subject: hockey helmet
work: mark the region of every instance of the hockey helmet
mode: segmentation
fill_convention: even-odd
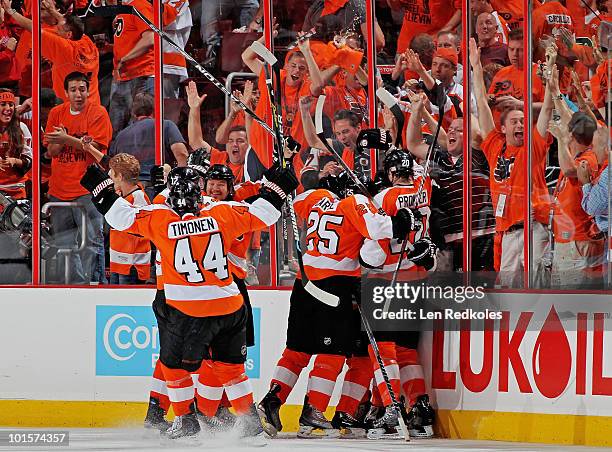
[[[386,155],[383,164],[383,165],[387,177],[391,171],[396,177],[414,177],[414,159],[411,154],[403,150],[394,150]]]
[[[337,175],[329,175],[324,177],[319,180],[318,188],[326,189],[337,195],[341,200],[353,194],[357,191],[357,186],[353,180],[348,174],[347,172],[343,172]]]
[[[235,193],[234,188],[234,174],[228,166],[221,164],[213,164],[208,170],[204,176],[204,188],[206,188],[207,181],[212,179],[217,180],[223,180],[227,182],[228,193],[228,197],[230,197]]]
[[[200,184],[201,177],[198,171],[189,167],[176,167],[169,172],[167,182],[167,187],[169,191],[167,202],[170,207],[182,216],[187,213],[191,213],[195,214],[199,212],[202,199]]]

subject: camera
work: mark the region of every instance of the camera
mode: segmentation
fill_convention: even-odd
[[[19,246],[22,256],[31,262],[32,232],[32,226],[31,203],[30,199],[22,199],[16,200],[0,192],[0,233],[12,233],[14,232],[19,234]],[[57,250],[51,245],[52,240],[50,224],[48,218],[41,218],[40,226],[41,234],[41,258],[47,259],[53,256]]]

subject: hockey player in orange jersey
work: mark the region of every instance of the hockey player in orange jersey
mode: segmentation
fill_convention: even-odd
[[[246,311],[241,294],[232,277],[226,251],[234,240],[242,234],[274,224],[280,216],[280,209],[287,195],[298,186],[292,168],[282,169],[276,166],[267,172],[267,180],[258,195],[243,203],[213,203],[203,207],[200,186],[193,181],[193,168],[175,168],[169,173],[167,205],[151,205],[136,209],[117,195],[112,188],[112,181],[96,166],[91,165],[80,183],[93,194],[94,204],[112,227],[140,235],[151,240],[161,252],[166,300],[165,313],[167,324],[160,337],[160,359],[175,417],[174,423],[163,435],[170,439],[196,435],[201,429],[192,403],[195,393],[190,373],[196,371],[204,358],[211,358],[213,373],[222,384],[237,414],[237,429],[242,437],[261,438],[263,431],[253,403],[252,389],[244,368],[246,353]],[[204,416],[214,416],[216,409],[210,406],[204,412]]]
[[[285,402],[302,369],[307,366],[312,355],[318,355],[315,365],[309,376],[308,390],[300,420],[299,437],[310,437],[317,434],[325,436],[337,436],[338,432],[322,414],[327,407],[337,378],[352,347],[352,309],[354,299],[359,300],[359,286],[361,271],[359,252],[365,238],[377,240],[394,237],[404,237],[415,228],[416,222],[411,210],[401,209],[394,218],[379,214],[365,195],[352,195],[348,175],[344,173],[338,176],[328,176],[321,179],[319,188],[307,191],[295,198],[294,205],[296,214],[307,222],[306,251],[303,257],[304,267],[308,277],[315,285],[339,297],[340,301],[337,307],[326,305],[312,296],[304,289],[300,274],[296,279],[291,296],[286,347],[276,367],[269,391],[258,407],[266,432],[272,436],[282,429],[279,414],[280,405]]]
[[[429,238],[429,227],[431,192],[431,178],[423,173],[423,168],[416,164],[411,154],[401,150],[396,150],[389,153],[384,160],[384,170],[392,186],[379,193],[375,199],[387,214],[392,215],[402,208],[414,209],[421,227],[408,235],[408,241],[413,244],[413,248],[402,261],[397,281],[402,282],[412,282],[425,279],[428,271],[435,269],[436,260],[436,246]],[[434,415],[425,391],[425,383],[416,352],[419,338],[419,331],[381,331],[376,333],[380,353],[395,394],[399,394],[402,389],[411,408],[406,422],[411,436],[422,437],[431,437],[434,433],[432,427]],[[383,287],[388,286],[392,272],[396,269],[403,240],[391,239],[375,241],[367,240],[361,252],[361,257],[363,264],[372,267],[367,283]],[[371,421],[367,427],[367,437],[373,439],[395,437],[399,437],[397,417],[387,388],[371,346],[369,354],[374,367],[375,385],[380,393],[382,405],[378,407],[374,403],[370,415]]]

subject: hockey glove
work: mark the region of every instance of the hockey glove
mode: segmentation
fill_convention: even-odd
[[[114,203],[114,202],[121,197],[115,192],[113,180],[96,165],[90,165],[81,179],[80,184],[92,194],[92,201],[97,210],[103,215],[105,215]]]
[[[415,265],[423,267],[427,270],[435,269],[437,262],[436,254],[437,250],[437,246],[428,238],[422,238],[413,244],[414,249],[407,253],[407,258],[415,264]]]
[[[187,163],[188,166],[193,168],[200,172],[203,177],[210,167],[210,152],[203,148],[199,148],[194,151],[189,155]]]
[[[270,202],[279,211],[284,203],[287,195],[294,191],[298,186],[299,184],[292,167],[290,166],[284,169],[276,165],[266,171],[265,176],[266,180],[263,181],[263,185],[260,191],[260,196]]]
[[[400,209],[395,216],[391,217],[393,230],[393,237],[399,239],[404,239],[409,232],[415,231],[420,229],[420,223],[416,222],[422,215],[417,211],[413,211],[409,209]]]
[[[359,134],[357,140],[357,145],[365,149],[371,149],[388,150],[393,142],[391,135],[387,130],[383,129],[363,129]]]
[[[164,173],[164,165],[154,165],[150,171],[150,178],[152,187],[156,195],[158,194],[166,188],[166,183]]]

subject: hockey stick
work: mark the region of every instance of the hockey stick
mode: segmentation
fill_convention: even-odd
[[[323,124],[323,109],[326,97],[325,95],[320,95],[318,98],[315,111],[315,128],[316,134],[321,142],[332,155],[336,161],[348,175],[359,190],[359,191],[371,201],[376,209],[382,214],[384,214],[382,208],[375,200],[367,188],[359,179],[350,168],[339,153],[331,146],[324,135]]]
[[[435,133],[432,141],[428,149],[422,180],[421,180],[417,194],[415,199],[418,199],[423,189],[426,180],[430,162],[433,154],[433,150],[437,141],[443,120],[444,114],[444,107],[446,99],[446,94],[439,100],[440,105],[438,106],[439,110],[439,116]],[[403,258],[407,248],[412,251],[413,248],[410,243],[407,235],[402,244],[397,264],[392,277],[390,287],[394,287],[397,281]],[[385,305],[385,313],[388,308],[388,301]]]
[[[321,94],[318,98],[315,111],[315,127],[317,136],[338,163],[348,175],[363,195],[369,199],[369,200],[381,215],[386,215],[386,214],[382,207],[375,199],[364,184],[359,179],[350,168],[339,153],[330,145],[324,134],[322,116],[326,96]],[[406,246],[411,250],[413,249],[412,245],[408,242]]]
[[[401,148],[402,146],[402,133],[405,121],[403,113],[396,98],[389,93],[385,88],[381,87],[377,89],[376,94],[378,98],[384,105],[390,109],[396,120],[397,124],[397,135],[395,141],[395,146]]]
[[[279,160],[283,168],[286,168],[288,163],[284,156],[284,151],[285,139],[283,135],[282,122],[282,108],[280,104],[280,69],[276,57],[262,44],[255,40],[250,48],[265,61],[268,65],[264,65],[266,77],[266,83],[272,111],[273,127],[275,133],[276,139],[275,149]],[[323,290],[310,281],[306,273],[302,257],[302,252],[297,223],[297,219],[293,205],[293,195],[287,194],[287,201],[298,262],[301,274],[301,278],[304,289],[312,296],[325,304],[333,307],[337,307],[340,301],[339,297]],[[274,85],[273,74],[276,79],[276,89],[274,89]],[[269,65],[272,69],[274,74],[270,73]]]
[[[177,44],[162,30],[155,25],[136,8],[132,6],[124,5],[117,5],[115,6],[109,6],[89,8],[94,16],[114,17],[119,14],[133,14],[142,20],[149,28],[163,39],[196,68],[203,76],[247,113],[265,130],[274,137],[274,130],[245,104],[235,96],[219,81],[209,72],[199,64],[196,60]]]
[[[393,389],[382,358],[377,343],[370,325],[361,308],[360,303],[356,303],[365,329],[374,354],[378,363],[384,381],[394,408],[397,414],[400,428],[405,441],[409,442],[410,438],[409,433],[402,414],[401,404],[398,400]]]

